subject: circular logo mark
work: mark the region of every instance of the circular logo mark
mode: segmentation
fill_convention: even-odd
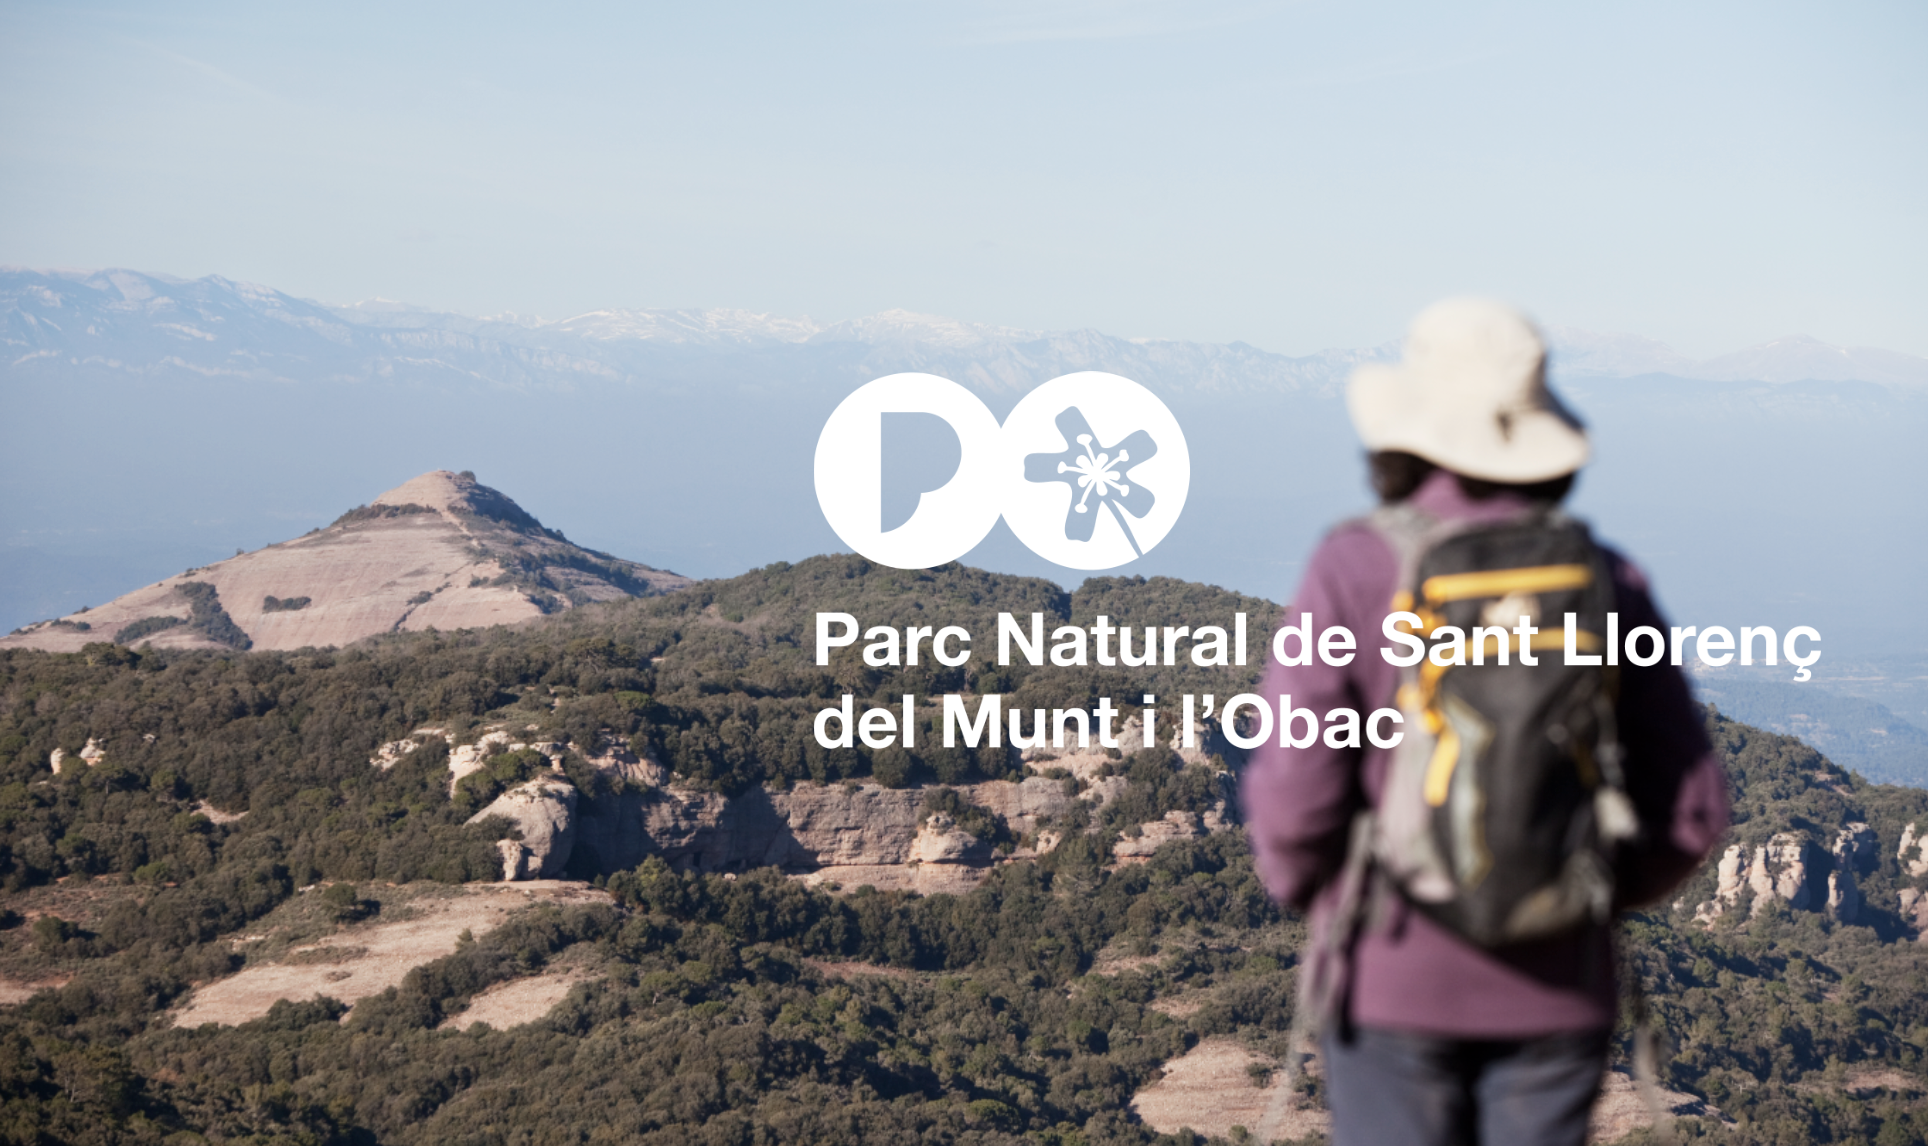
[[[904,373],[882,377],[859,388],[840,403],[823,428],[815,455],[815,486],[822,511],[839,538],[857,552],[881,564],[897,568],[927,568],[960,558],[988,534],[1000,514],[996,498],[999,425],[978,397],[957,383],[930,374]],[[887,414],[935,414],[955,433],[959,460],[950,479],[918,493],[915,510],[901,523],[885,521],[883,477],[884,429]]]
[[[1189,494],[1189,452],[1182,430],[1164,403],[1143,385],[1109,373],[1085,372],[1055,378],[1027,394],[1004,421],[1000,436],[1005,489],[1000,499],[1004,521],[1024,544],[1045,559],[1076,570],[1103,570],[1126,564],[1154,548],[1174,527]]]
[[[1001,427],[977,396],[952,381],[926,374],[896,374],[873,381],[849,395],[832,414],[821,433],[815,457],[815,483],[821,509],[840,540],[870,559],[895,568],[925,568],[960,558],[987,536],[1001,514],[1021,542],[1047,560],[1073,569],[1098,570],[1124,565],[1154,548],[1173,528],[1189,494],[1190,464],[1185,436],[1167,407],[1145,387],[1114,374],[1085,372],[1055,378],[1024,396]]]

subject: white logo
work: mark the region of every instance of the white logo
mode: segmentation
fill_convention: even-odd
[[[1189,491],[1189,454],[1184,435],[1169,409],[1145,387],[1116,375],[1088,371],[1052,379],[1022,398],[1001,427],[981,400],[954,381],[911,372],[879,378],[852,393],[833,411],[820,436],[815,458],[815,485],[822,513],[844,543],[875,562],[898,568],[925,568],[957,559],[985,539],[1001,515],[1018,538],[1040,556],[1064,567],[1095,571],[1123,565],[1155,547],[1177,522]],[[927,466],[908,519],[897,521],[885,501],[904,492],[886,488],[886,418],[934,415],[955,439],[956,469],[933,479]],[[909,465],[932,461],[948,470],[947,441],[916,452]]]

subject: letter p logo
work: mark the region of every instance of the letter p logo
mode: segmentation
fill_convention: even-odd
[[[1190,477],[1189,455],[1182,430],[1163,403],[1145,387],[1112,374],[1085,372],[1052,379],[1024,396],[1002,427],[978,398],[957,383],[931,375],[907,373],[883,377],[855,390],[834,411],[821,433],[815,457],[815,488],[827,522],[848,546],[882,565],[923,569],[957,559],[979,544],[1002,516],[1018,539],[1040,556],[1069,568],[1099,570],[1126,564],[1158,544],[1174,525],[1186,500]]]
[[[830,526],[846,544],[879,563],[898,568],[926,568],[956,559],[976,545],[996,523],[1000,512],[997,498],[984,496],[995,481],[999,424],[979,399],[960,385],[928,374],[897,374],[878,379],[858,389],[839,405],[822,431],[815,456],[815,482],[821,507]],[[948,480],[931,489],[915,489],[924,482],[885,482],[887,468],[893,478],[929,475],[931,469],[895,455],[908,438],[942,436],[941,428],[929,426],[929,418],[904,415],[935,416],[955,434],[958,462]]]

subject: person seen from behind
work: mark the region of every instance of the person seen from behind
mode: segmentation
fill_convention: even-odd
[[[1290,638],[1259,691],[1321,716],[1336,709],[1400,710],[1402,741],[1392,749],[1331,731],[1299,748],[1293,729],[1254,750],[1240,792],[1260,876],[1274,899],[1311,913],[1312,937],[1302,968],[1301,1010],[1318,1023],[1335,1146],[1583,1144],[1607,1058],[1618,998],[1610,931],[1615,912],[1657,900],[1697,869],[1728,824],[1726,783],[1682,674],[1651,642],[1667,632],[1640,571],[1557,510],[1590,452],[1584,429],[1545,386],[1545,344],[1521,314],[1497,302],[1455,298],[1429,307],[1414,320],[1400,364],[1360,366],[1348,384],[1348,405],[1382,506],[1370,516],[1336,526],[1316,550],[1282,624],[1351,630],[1360,647],[1339,667]],[[1413,655],[1381,630],[1392,613],[1406,613],[1427,654],[1405,668],[1381,654]],[[1580,651],[1600,658],[1599,666],[1567,666],[1564,616],[1576,616]],[[1646,626],[1657,635],[1633,642],[1645,666],[1605,646]]]

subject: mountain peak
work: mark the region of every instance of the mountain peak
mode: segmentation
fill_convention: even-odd
[[[226,647],[280,649],[342,645],[384,632],[434,627],[443,631],[516,622],[590,603],[671,591],[689,582],[681,576],[578,547],[528,514],[508,496],[477,481],[472,471],[435,470],[418,476],[306,535],[164,579],[89,611],[25,627],[0,640],[0,646],[72,651],[96,640],[179,648]]]
[[[446,470],[436,470],[418,476],[378,496],[371,504],[389,506],[418,505],[444,512],[448,512],[457,508],[467,508],[470,491],[479,487],[474,474],[468,471],[458,473]],[[489,490],[497,497],[503,496],[495,491]]]
[[[464,516],[485,518],[518,531],[546,534],[560,539],[561,535],[544,528],[539,521],[505,494],[478,482],[472,471],[457,472],[438,470],[423,474],[379,496],[370,506],[395,509],[418,507],[432,510],[458,521]]]

